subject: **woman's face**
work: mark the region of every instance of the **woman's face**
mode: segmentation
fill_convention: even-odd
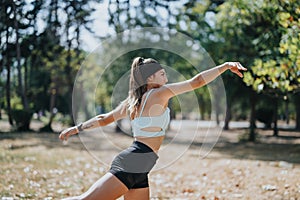
[[[148,84],[153,84],[161,86],[165,85],[168,81],[168,79],[166,75],[166,73],[164,69],[162,69],[158,71],[148,78]]]

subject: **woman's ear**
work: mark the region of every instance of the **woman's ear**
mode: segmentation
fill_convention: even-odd
[[[148,84],[149,83],[153,82],[154,78],[154,75],[149,76],[147,79]]]

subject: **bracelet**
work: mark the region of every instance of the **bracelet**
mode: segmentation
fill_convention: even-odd
[[[83,131],[83,127],[82,129],[83,123],[80,123],[80,124],[76,126],[79,132]]]

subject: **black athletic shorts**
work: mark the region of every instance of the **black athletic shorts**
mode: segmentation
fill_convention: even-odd
[[[146,144],[136,141],[134,141],[132,145],[128,148],[124,150],[114,158],[109,172],[116,176],[120,181],[126,185],[128,189],[132,189],[143,188],[149,187],[148,178],[148,174],[155,164],[158,158],[157,154],[148,146]]]

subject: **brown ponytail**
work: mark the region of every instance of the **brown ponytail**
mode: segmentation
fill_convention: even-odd
[[[155,65],[159,65],[161,69],[161,67],[157,61],[151,58],[145,59],[141,57],[135,57],[133,61],[131,67],[131,71],[129,83],[129,95],[127,100],[127,104],[130,117],[132,118],[136,111],[140,105],[144,94],[147,90],[147,79],[149,76],[148,74],[148,77],[144,75],[144,71],[141,66],[143,66],[146,64],[154,63]],[[159,67],[155,66],[158,69],[155,71],[150,73],[154,74],[154,72],[158,71]],[[154,66],[151,66],[152,70]],[[147,68],[150,68],[148,65]]]

